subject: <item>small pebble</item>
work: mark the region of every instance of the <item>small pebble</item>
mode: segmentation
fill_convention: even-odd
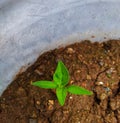
[[[99,82],[94,83],[97,85],[101,85],[105,84],[101,81]]]
[[[115,61],[111,62],[114,64],[115,64]]]
[[[48,110],[53,110],[54,106],[54,100],[48,100]]]
[[[72,80],[71,79],[70,84],[73,84],[75,82]]]
[[[104,93],[103,92],[100,96],[100,100],[102,100],[106,99],[107,95]]]
[[[91,80],[91,76],[89,75],[87,75],[87,80]]]
[[[106,92],[109,92],[110,90],[110,88],[108,87],[106,87],[104,88]]]
[[[74,73],[74,75],[75,81],[79,81],[81,79],[80,74],[81,71],[80,70],[76,70]]]
[[[83,56],[79,54],[78,57],[78,58],[81,62],[83,60]]]
[[[108,74],[112,74],[114,71],[115,73],[114,68],[111,68],[105,72]]]
[[[68,98],[73,99],[73,97],[71,96]]]
[[[54,104],[54,100],[48,100],[49,104],[53,105]]]
[[[78,109],[77,113],[81,112],[79,111]]]
[[[67,110],[63,111],[63,113],[64,115],[70,113],[68,112],[70,111]]]
[[[39,105],[40,105],[40,101],[36,101],[36,104]]]
[[[104,62],[102,60],[97,63],[102,67],[104,64]]]
[[[74,48],[69,48],[66,50],[68,51],[66,52],[71,54],[75,52],[73,49]]]
[[[76,73],[80,73],[82,71],[78,70],[77,69]]]

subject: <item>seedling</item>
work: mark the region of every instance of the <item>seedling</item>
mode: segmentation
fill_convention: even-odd
[[[66,97],[68,92],[72,94],[83,95],[90,95],[94,94],[92,92],[85,89],[85,88],[74,85],[68,85],[68,84],[70,77],[69,73],[66,67],[63,63],[62,61],[58,61],[58,63],[57,67],[53,76],[53,81],[45,81],[47,80],[33,82],[32,85],[37,86],[41,88],[50,89],[56,89],[56,94],[59,102],[61,106],[63,106],[65,102]]]

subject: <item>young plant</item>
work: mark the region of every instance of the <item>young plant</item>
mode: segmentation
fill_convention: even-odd
[[[56,94],[59,102],[61,106],[63,106],[65,102],[66,97],[68,92],[72,94],[83,95],[90,95],[94,94],[92,92],[87,90],[84,88],[74,85],[68,85],[68,84],[70,77],[69,73],[66,67],[61,60],[60,62],[59,60],[57,67],[53,76],[53,81],[48,81],[46,80],[33,82],[32,85],[37,86],[41,88],[50,89],[56,89]]]

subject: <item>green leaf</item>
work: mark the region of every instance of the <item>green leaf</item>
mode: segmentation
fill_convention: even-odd
[[[57,88],[56,90],[56,94],[59,102],[62,107],[64,105],[67,94],[67,89],[65,88]]]
[[[91,95],[94,94],[90,91],[82,87],[77,86],[73,85],[71,85],[67,87],[67,91],[73,94],[82,95]]]
[[[46,81],[42,80],[44,81],[37,81],[32,83],[32,85],[36,86],[47,89],[52,89],[57,88],[57,86],[54,82],[50,81]]]
[[[60,62],[59,60],[57,67],[53,76],[53,79],[56,84],[60,86],[60,85],[64,86],[68,84],[70,76],[69,77],[69,73],[66,67],[61,60]]]

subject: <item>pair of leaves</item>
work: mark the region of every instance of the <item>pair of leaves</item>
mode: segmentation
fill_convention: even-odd
[[[60,85],[65,86],[68,84],[70,78],[69,73],[67,69],[63,63],[62,61],[59,61],[55,72],[53,76],[53,80],[58,86],[62,86]]]
[[[92,95],[92,92],[87,90],[84,88],[77,86],[73,85],[67,86],[68,83],[70,78],[69,73],[66,67],[63,63],[62,61],[59,61],[55,72],[53,76],[53,82],[51,81],[37,81],[33,83],[32,84],[32,85],[47,89],[56,89],[56,94],[59,102],[62,107],[64,105],[67,94],[67,92],[74,94],[81,95]]]
[[[62,107],[64,105],[66,97],[68,92],[72,94],[83,95],[92,95],[92,92],[85,89],[81,87],[73,85],[63,88],[57,88],[56,90],[56,94],[60,104]]]
[[[37,81],[31,84],[37,86],[42,88],[51,89],[59,87],[63,87],[68,84],[70,78],[69,73],[67,69],[61,60],[60,62],[59,60],[57,67],[53,76],[53,82],[51,81],[47,81],[45,80],[41,81]]]

